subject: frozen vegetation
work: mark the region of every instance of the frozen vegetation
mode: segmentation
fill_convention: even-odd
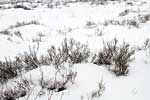
[[[150,73],[150,9],[150,2],[147,0],[1,0],[0,3],[0,100],[149,100],[150,98],[149,92],[150,88],[150,81],[149,77]]]

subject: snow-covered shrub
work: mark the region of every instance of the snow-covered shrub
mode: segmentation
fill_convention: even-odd
[[[92,92],[91,95],[91,100],[95,98],[98,98],[102,95],[105,90],[105,87],[102,79],[98,84],[98,85],[97,89]]]
[[[125,1],[123,0],[75,0],[78,2],[82,2],[86,3],[87,1],[87,3],[99,5],[99,4],[104,5],[105,5],[112,1]]]
[[[143,44],[144,45],[138,46],[136,46],[135,49],[137,51],[143,50],[147,50],[150,49],[150,38],[147,38],[147,40],[146,38]]]
[[[140,15],[139,20],[141,23],[145,23],[150,20],[150,14],[145,14],[147,15]]]
[[[23,22],[25,21],[21,22],[17,22],[16,24],[9,27],[11,29],[24,26],[33,24],[37,25],[41,24],[39,22],[35,20],[32,20],[28,22]]]
[[[129,14],[130,10],[129,9],[125,9],[124,11],[119,14],[119,16],[125,16]]]
[[[60,46],[57,50],[53,45],[48,51],[49,57],[50,62],[52,62],[52,64],[57,66],[57,67],[61,65],[62,63],[67,62],[74,64],[77,63],[86,62],[89,56],[90,51],[87,45],[84,45],[79,42],[74,41],[76,40],[71,39],[68,41],[67,39],[63,39],[65,40],[62,43],[61,48]]]
[[[85,26],[88,28],[92,28],[97,26],[95,22],[91,21],[87,21]]]
[[[37,54],[39,47],[39,43],[37,47],[34,46],[32,49],[29,45],[29,52],[24,52],[24,54],[20,54],[20,56],[18,58],[25,68],[25,70],[31,70],[37,68],[38,68],[38,67],[40,64],[40,62],[38,58]]]
[[[74,41],[76,40],[70,39],[71,40],[64,39],[64,41],[62,43],[61,47],[57,48],[57,49],[53,46],[49,49],[47,55],[44,55],[38,56],[39,42],[37,47],[35,46],[32,47],[32,49],[29,45],[29,52],[23,52],[25,53],[18,55],[20,56],[16,56],[15,60],[11,61],[10,59],[8,62],[7,58],[5,62],[0,62],[0,78],[2,82],[4,82],[11,78],[13,78],[17,76],[23,70],[28,71],[37,68],[41,65],[48,65],[52,64],[53,65],[58,69],[62,67],[64,63],[68,62],[68,63],[72,64],[84,62],[87,62],[89,55],[90,51],[86,44],[85,46],[79,42]]]
[[[20,65],[19,61],[16,60],[14,61],[9,60],[11,59],[7,60],[9,59],[4,59],[6,60],[2,62],[1,60],[0,63],[0,83],[3,83],[9,81],[7,80],[15,77],[19,74],[19,72],[21,69],[21,63]]]
[[[12,29],[24,26],[29,25],[33,25],[31,24],[37,25],[41,24],[39,22],[35,20],[32,20],[28,22],[21,21],[23,22],[17,22],[15,25],[11,25],[7,28],[1,31],[0,30],[0,34],[9,35],[11,35],[10,29]],[[20,31],[19,34],[18,33],[18,32],[17,30],[15,36],[17,33],[17,35],[21,35]]]
[[[72,64],[76,63],[87,62],[87,60],[89,56],[90,51],[87,45],[82,44],[79,42],[74,41],[76,40],[70,39],[67,43],[67,40],[63,40],[65,41],[62,43],[63,50],[66,50],[68,54],[68,58],[69,62],[74,63]]]
[[[103,5],[107,3],[108,0],[77,0],[78,2],[82,2],[86,3],[87,2],[91,4],[97,4],[95,5],[102,4]]]
[[[104,47],[102,51],[100,51],[94,63],[99,65],[106,64],[104,65],[108,65],[112,66],[111,65],[115,66],[115,68],[110,68],[117,76],[124,75],[126,75],[128,72],[129,62],[133,61],[132,60],[131,58],[134,53],[134,50],[132,49],[130,49],[130,45],[124,42],[123,43],[121,46],[116,45],[118,44],[118,40],[116,39],[114,39],[114,40],[110,42],[104,43]]]
[[[73,84],[74,82],[74,80],[77,74],[76,72],[70,72],[70,73],[63,75],[62,75],[62,79],[64,80],[53,80],[43,81],[43,85],[41,85],[43,89],[45,88],[49,91],[53,91],[58,92],[62,91],[68,88],[67,85],[68,84]],[[56,77],[55,79],[57,79],[57,74]],[[63,73],[59,73],[61,74]]]
[[[27,87],[24,83],[20,82],[17,82],[15,86],[13,87],[5,85],[7,86],[1,86],[0,89],[1,87],[0,94],[0,100],[15,100],[21,97],[22,97],[26,96],[28,91]]]
[[[21,8],[25,10],[30,10],[32,9],[24,5],[15,5],[14,8]]]
[[[75,79],[77,74],[77,72],[76,72],[71,69],[65,68],[65,66],[63,66],[63,69],[59,70],[56,68],[55,67],[56,66],[52,66],[56,70],[52,71],[55,72],[52,74],[54,74],[53,78],[51,75],[48,79],[45,79],[44,74],[45,76],[45,73],[42,69],[42,67],[38,68],[40,69],[41,78],[39,80],[39,85],[40,85],[42,89],[46,89],[48,91],[52,91],[59,92],[64,90],[68,88],[69,85],[74,84]],[[69,66],[70,68],[70,65]]]
[[[43,37],[46,36],[42,33],[38,33],[36,37],[32,38],[32,42],[34,42],[38,43],[43,41]]]
[[[47,7],[49,8],[53,8],[58,6],[61,5],[65,6],[69,3],[71,3],[71,1],[69,0],[49,0],[47,3]]]
[[[56,68],[60,67],[61,64],[65,62],[66,62],[67,58],[66,56],[67,56],[65,53],[65,51],[63,51],[60,49],[57,50],[54,46],[51,46],[48,50],[48,56],[49,54],[48,58],[49,62],[54,65],[56,66],[54,67],[58,67]]]
[[[19,31],[15,31],[14,34],[15,35],[19,38],[23,40],[23,37],[21,32]]]
[[[139,26],[139,21],[135,19],[129,19],[117,20],[111,19],[113,20],[106,20],[104,23],[105,26],[110,25],[115,25],[128,26],[132,26],[138,28]]]
[[[119,48],[120,49],[115,49],[117,50],[113,53],[115,53],[113,57],[113,60],[115,65],[115,69],[112,71],[114,71],[116,75],[120,76],[121,75],[126,75],[128,72],[129,62],[130,62],[134,59],[131,59],[131,57],[134,53],[134,50],[133,50],[129,48],[130,46],[130,45],[124,42]]]
[[[103,36],[104,34],[104,28],[100,30],[101,29],[97,28],[95,30],[95,35],[98,36]]]
[[[98,53],[96,61],[93,63],[100,65],[104,64],[107,65],[111,65],[112,64],[112,60],[114,55],[115,50],[116,51],[118,40],[116,39],[113,40],[109,42],[105,42],[107,43],[103,42],[104,45],[103,50],[102,50]]]
[[[4,29],[6,30],[0,31],[0,34],[7,35],[11,35],[11,33],[8,29]]]
[[[45,65],[50,65],[51,63],[51,61],[48,54],[46,55],[41,55],[39,59],[40,63],[40,64]]]
[[[150,39],[148,38],[147,38],[144,43],[144,47],[143,48],[145,49],[150,48]]]

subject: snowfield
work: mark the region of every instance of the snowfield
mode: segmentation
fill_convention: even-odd
[[[46,3],[34,3],[29,5],[28,3],[23,5],[31,7],[30,11],[20,8],[14,8],[12,4],[0,4],[0,74],[1,72],[2,61],[6,61],[6,58],[13,60],[18,56],[26,52],[30,52],[30,47],[38,48],[37,55],[38,57],[42,57],[39,55],[46,55],[48,50],[51,46],[55,46],[57,48],[61,46],[64,39],[72,39],[83,44],[87,45],[90,51],[89,59],[87,61],[78,63],[71,63],[67,61],[61,65],[64,66],[59,69],[53,64],[45,65],[40,65],[36,68],[31,69],[27,70],[24,69],[19,75],[14,77],[10,79],[6,82],[0,85],[0,100],[149,100],[150,98],[149,92],[150,88],[150,78],[149,80],[150,72],[150,44],[149,40],[150,36],[150,2],[147,0],[119,0],[121,1],[113,0],[106,0],[105,4],[92,5],[88,2],[76,2],[68,3],[65,5],[60,4],[51,8],[48,8]],[[135,50],[132,60],[129,64],[129,71],[127,75],[117,76],[112,72],[110,68],[115,66],[113,62],[112,65],[104,65],[106,64],[99,65],[92,62],[91,60],[94,54],[98,54],[100,50],[103,50],[104,46],[103,47],[104,42],[111,41],[115,38],[118,39],[118,45],[121,45],[124,41],[130,44],[130,47]],[[12,99],[8,99],[6,94],[11,92],[3,93],[4,91],[12,89],[14,91],[18,91],[22,94],[22,91],[27,91],[24,96],[20,96]],[[100,94],[93,94],[98,92],[100,87]],[[30,6],[36,5],[34,4],[38,5],[35,8]],[[13,91],[11,96],[16,95]]]

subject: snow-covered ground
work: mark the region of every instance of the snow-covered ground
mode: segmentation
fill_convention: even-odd
[[[77,41],[83,44],[87,44],[90,49],[91,53],[98,53],[103,47],[103,41],[110,41],[116,38],[119,40],[119,44],[125,41],[131,45],[131,47],[143,47],[146,39],[150,38],[150,20],[150,2],[147,0],[128,0],[126,1],[109,1],[103,5],[91,5],[88,3],[77,2],[75,3],[69,3],[66,5],[61,5],[52,8],[48,8],[44,5],[38,4],[38,7],[28,10],[11,8],[9,9],[0,9],[0,60],[4,61],[5,57],[9,57],[12,59],[19,54],[29,50],[29,46],[37,46],[37,40],[39,43],[39,54],[45,54],[48,48],[52,45],[59,47],[64,39],[65,38],[70,39],[72,38]],[[32,80],[30,88],[31,88],[30,94],[18,99],[19,100],[74,100],[138,100],[149,100],[150,96],[149,94],[150,86],[149,87],[150,82],[149,78],[150,72],[150,48],[146,50],[137,50],[134,55],[134,60],[130,63],[129,72],[128,76],[124,76],[116,77],[113,72],[108,71],[105,65],[100,66],[90,63],[73,64],[70,70],[77,73],[73,83],[69,83],[65,86],[68,88],[63,91],[59,92],[49,92],[41,89],[41,87],[38,82],[41,78],[41,70],[42,70],[44,79],[45,81],[52,80],[63,81],[62,75],[61,75],[64,71],[55,79],[56,70],[53,65],[45,66],[41,66],[40,68],[34,69],[26,73],[23,73],[22,77],[24,77],[28,80]],[[96,98],[91,98],[91,94],[96,90],[102,79],[105,88],[101,96]],[[16,80],[20,80],[20,76],[11,80],[6,84],[13,88],[13,84]],[[4,34],[4,31],[8,31],[10,34]],[[25,25],[16,26],[18,23]],[[68,64],[63,65],[68,69]],[[12,6],[7,4],[6,6]],[[18,31],[20,34],[16,34]],[[30,23],[35,22],[37,23]]]

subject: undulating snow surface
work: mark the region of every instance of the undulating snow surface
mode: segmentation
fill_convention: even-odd
[[[87,44],[90,49],[92,53],[96,53],[103,48],[103,42],[113,40],[111,39],[117,38],[121,44],[124,41],[128,42],[132,47],[142,47],[146,39],[150,37],[150,21],[143,23],[139,21],[140,16],[150,15],[150,2],[145,0],[132,0],[130,1],[124,1],[120,2],[112,1],[105,5],[91,5],[88,3],[70,3],[66,5],[62,5],[52,8],[48,8],[43,5],[38,7],[31,10],[17,9],[13,8],[9,9],[0,9],[0,31],[8,30],[10,34],[0,34],[0,60],[4,61],[5,57],[9,57],[12,59],[20,53],[22,53],[25,51],[29,51],[29,46],[38,46],[36,40],[40,40],[39,45],[39,54],[45,54],[48,48],[52,45],[59,47],[64,38],[72,38],[82,43],[83,44]],[[51,80],[64,81],[61,74],[58,73],[56,80],[55,75],[57,71],[52,65],[48,66],[41,66],[40,68],[34,69],[28,72],[23,73],[22,77],[28,80],[32,80],[32,86],[31,84],[32,91],[29,97],[27,96],[17,99],[20,100],[26,100],[27,97],[30,100],[49,100],[91,100],[91,95],[97,88],[98,84],[103,80],[104,85],[105,89],[102,95],[97,98],[92,98],[95,100],[149,100],[150,98],[149,92],[150,88],[150,78],[149,80],[150,72],[150,50],[142,50],[140,51],[136,51],[134,55],[134,59],[129,68],[129,74],[126,76],[122,76],[118,77],[108,70],[105,65],[99,66],[91,63],[87,63],[75,64],[70,68],[68,64],[63,65],[68,69],[66,70],[71,70],[77,73],[73,83],[67,83],[67,89],[60,92],[53,93],[51,99],[47,99],[52,95],[45,90],[42,90],[42,95],[37,97],[41,90],[41,86],[39,85],[39,81],[42,77],[41,76],[41,70],[45,81]],[[125,20],[135,20],[139,24],[137,28],[133,25],[115,25],[111,24],[105,25],[108,20],[116,20],[120,21]],[[30,24],[18,27],[11,28],[18,23],[27,23],[35,20],[39,24]],[[21,79],[19,75],[19,77],[12,79],[6,84],[11,87],[15,86],[15,81]],[[118,15],[126,10],[130,10],[128,14],[124,16]],[[17,31],[21,32],[21,37],[15,35],[16,30]],[[65,74],[65,70],[62,70],[62,74]],[[131,5],[127,3],[132,3]],[[39,35],[42,34],[42,37]]]

